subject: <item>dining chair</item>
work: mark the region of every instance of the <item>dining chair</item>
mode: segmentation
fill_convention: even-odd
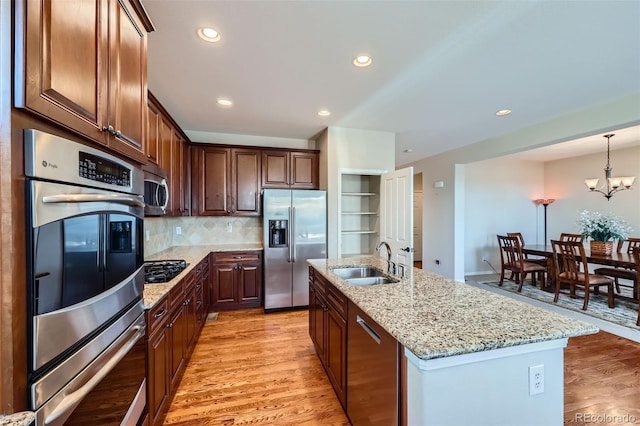
[[[632,288],[633,298],[638,300],[640,297],[638,286],[638,275],[637,270],[631,270],[623,268],[609,267],[602,267],[594,270],[594,273],[607,276],[613,278],[616,292],[619,294],[621,293],[620,287]],[[616,248],[617,253],[622,253],[624,250],[627,254],[631,254],[636,247],[640,247],[640,238],[634,238],[630,237],[626,239],[619,239]],[[632,285],[621,284],[618,279],[623,279],[631,281]],[[625,250],[624,249],[625,244],[627,249]]]
[[[520,292],[522,288],[526,274],[532,273],[532,283],[536,286],[536,273],[543,284],[544,283],[546,267],[529,261],[525,259],[522,253],[521,246],[518,237],[505,235],[497,235],[501,257],[501,273],[499,286],[502,286],[505,276],[506,270],[512,273],[510,280],[519,285],[517,291]]]
[[[635,262],[636,268],[636,274],[640,275],[640,247],[637,246],[632,249],[632,256]],[[633,296],[638,304],[638,315],[636,325],[640,327],[640,298],[637,297],[638,292],[637,289],[637,280],[636,283],[636,287],[634,293],[637,296]]]
[[[586,310],[588,305],[591,288],[598,292],[600,287],[607,286],[608,304],[610,308],[614,308],[613,280],[605,276],[588,273],[587,263],[584,246],[582,242],[574,241],[565,241],[551,240],[554,257],[555,289],[554,303],[558,301],[560,293],[569,295],[573,298],[580,298],[576,293],[576,287],[580,287],[584,293],[582,297],[584,300],[582,310]],[[567,284],[569,288],[569,293],[561,292],[562,284]]]

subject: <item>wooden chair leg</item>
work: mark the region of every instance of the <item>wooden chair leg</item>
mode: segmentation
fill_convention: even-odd
[[[555,287],[554,303],[558,302],[560,290],[561,285],[560,280],[556,280]]]
[[[614,308],[614,295],[613,293],[614,287],[612,283],[610,283],[607,285],[608,295],[608,304],[609,308]]]
[[[584,301],[583,305],[582,310],[586,310],[588,305],[589,300],[590,290],[589,286],[585,286],[584,289]]]

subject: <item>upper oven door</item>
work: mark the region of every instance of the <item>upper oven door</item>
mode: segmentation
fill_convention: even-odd
[[[33,180],[28,183],[31,212],[29,271],[29,313],[33,320],[34,371],[38,369],[100,327],[140,297],[144,286],[143,255],[143,203],[141,197],[89,188]]]

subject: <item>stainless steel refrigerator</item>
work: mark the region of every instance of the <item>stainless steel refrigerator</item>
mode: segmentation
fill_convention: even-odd
[[[264,311],[279,309],[308,306],[308,268],[307,259],[327,258],[326,241],[326,191],[312,190],[266,189],[263,194],[264,272]]]

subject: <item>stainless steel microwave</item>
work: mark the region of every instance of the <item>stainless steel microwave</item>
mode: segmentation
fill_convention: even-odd
[[[148,165],[144,167],[144,197],[145,207],[144,212],[145,216],[160,216],[166,214],[169,201],[169,188],[167,172],[156,166]]]

